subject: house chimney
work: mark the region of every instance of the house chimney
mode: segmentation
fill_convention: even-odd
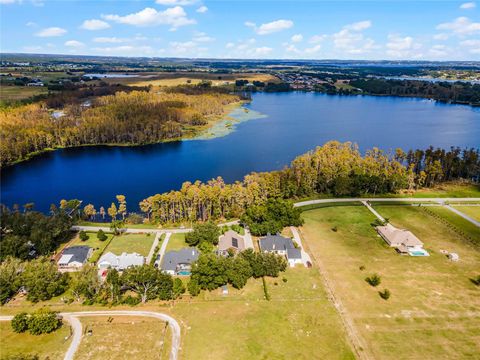
[[[275,249],[275,243],[273,243],[273,247],[272,247],[274,251]]]

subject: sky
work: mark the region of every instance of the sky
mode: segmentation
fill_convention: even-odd
[[[0,0],[1,52],[125,56],[209,58],[278,59],[457,60],[480,60],[480,3],[460,1],[380,1],[315,1],[259,0],[255,1],[219,0],[82,0]]]

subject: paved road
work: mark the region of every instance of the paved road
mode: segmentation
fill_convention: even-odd
[[[311,262],[309,263],[312,264],[312,261],[309,254],[306,251],[302,243],[300,235],[296,227],[292,226],[290,228],[292,232],[295,242],[300,246],[301,250],[302,261],[305,267],[307,267],[307,262]]]
[[[362,204],[371,212],[375,215],[380,222],[384,223],[385,221],[385,220],[377,211],[373,209],[367,201],[362,201]]]
[[[78,317],[107,316],[142,316],[155,318],[160,320],[166,322],[172,331],[172,347],[169,360],[178,360],[178,353],[180,346],[181,331],[178,322],[171,316],[161,313],[146,311],[119,311],[89,311],[65,313],[59,313],[66,321],[70,323],[72,327],[73,335],[72,341],[64,357],[64,360],[73,360],[75,354],[81,342],[82,336],[82,327],[81,323],[78,319]],[[14,316],[0,316],[0,321],[10,321]]]
[[[161,247],[158,253],[159,255],[159,260],[158,264],[160,265],[162,261],[164,255],[170,238],[172,234],[171,232],[167,232],[166,235]]]
[[[329,203],[356,202],[366,201],[373,202],[415,202],[419,203],[424,202],[434,202],[438,203],[453,202],[458,202],[475,201],[480,202],[480,198],[330,198],[328,199],[320,199],[298,202],[293,205],[296,207],[300,207],[309,205]]]
[[[444,207],[455,213],[463,218],[468,221],[472,223],[478,227],[480,227],[480,222],[472,218],[455,208],[449,205],[444,205]]]
[[[245,238],[245,247],[248,248],[254,249],[254,246],[251,234],[249,230],[249,229],[246,228],[245,231],[244,240]]]
[[[148,255],[146,259],[146,264],[150,264],[150,262],[153,256],[155,256],[155,250],[158,245],[158,244],[163,233],[161,232],[157,232],[155,238]]]

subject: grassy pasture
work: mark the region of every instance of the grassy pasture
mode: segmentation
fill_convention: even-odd
[[[39,87],[17,86],[3,86],[3,84],[0,88],[0,101],[13,101],[26,99],[37,95],[49,93],[46,87]]]
[[[478,221],[480,221],[480,206],[463,206],[465,205],[460,206],[456,206],[454,205],[453,207],[462,212],[468,216]]]
[[[304,212],[305,224],[302,229],[306,249],[315,259],[319,259],[337,296],[342,302],[360,334],[364,339],[375,358],[384,359],[440,359],[476,358],[480,352],[480,290],[468,279],[479,273],[480,253],[460,236],[443,223],[437,221],[417,207],[406,206],[374,205],[375,209],[383,216],[389,218],[392,224],[399,227],[409,229],[423,241],[431,256],[423,258],[399,255],[385,244],[370,224],[376,219],[365,207],[330,207]],[[377,288],[372,287],[363,279],[374,273],[380,274],[382,282]],[[461,260],[457,263],[450,262],[445,255],[440,253],[442,249],[459,253]],[[391,298],[385,302],[377,292],[386,288],[391,291]],[[338,231],[331,230],[336,226]]]

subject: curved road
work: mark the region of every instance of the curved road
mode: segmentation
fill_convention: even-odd
[[[91,311],[75,312],[59,313],[66,321],[70,323],[72,327],[73,335],[72,341],[64,357],[64,360],[73,360],[75,354],[81,342],[82,336],[82,325],[78,318],[79,317],[106,316],[142,316],[155,318],[167,322],[167,323],[172,331],[172,346],[170,354],[170,360],[178,360],[178,353],[180,346],[181,331],[178,322],[171,316],[161,313],[146,311],[124,311],[120,310],[118,311]],[[0,316],[0,321],[10,321],[14,316]]]

